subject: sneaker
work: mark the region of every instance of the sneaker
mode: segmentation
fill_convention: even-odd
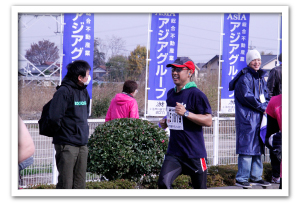
[[[272,176],[271,183],[281,184],[280,183],[280,177],[277,178]]]
[[[250,182],[242,182],[236,181],[235,185],[238,186],[245,188],[251,188],[252,186],[252,185],[248,183]]]
[[[272,185],[268,182],[261,179],[262,180],[256,181],[251,181],[252,185],[266,186],[270,186]]]

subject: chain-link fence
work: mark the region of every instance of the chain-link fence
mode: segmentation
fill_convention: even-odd
[[[55,153],[52,142],[52,138],[49,138],[45,136],[39,135],[38,123],[36,120],[32,121],[24,121],[33,139],[35,146],[35,152],[33,156],[34,160],[33,164],[25,169],[21,173],[21,177],[20,186],[25,187],[29,185],[44,184],[55,184],[57,180],[57,170],[55,164]],[[207,154],[207,158],[208,166],[213,165],[215,150],[218,155],[218,165],[237,164],[236,143],[235,121],[234,118],[221,118],[219,121],[219,139],[218,148],[215,149],[214,144],[215,135],[214,131],[215,119],[213,119],[213,125],[210,127],[204,127],[204,135],[205,143]],[[104,123],[104,119],[88,119],[89,127],[90,136],[96,127]],[[87,173],[86,181],[90,181],[101,180],[101,177],[98,175]],[[264,162],[270,162],[269,155],[269,151],[270,150],[266,149],[266,153],[264,157]],[[158,118],[148,118],[148,120],[154,123],[158,124]]]

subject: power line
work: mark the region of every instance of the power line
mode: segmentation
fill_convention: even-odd
[[[277,39],[272,39],[266,38],[256,37],[250,36],[250,38],[261,39],[266,40],[277,41]]]
[[[274,50],[277,50],[277,48],[263,47],[257,47],[260,49]]]
[[[200,28],[191,26],[183,25],[179,25],[179,30],[181,26],[182,27],[187,27],[195,29],[209,31],[210,32],[219,33],[219,31],[212,30]]]
[[[206,47],[198,46],[194,44],[190,45],[192,44],[190,44],[179,42],[179,46],[182,45],[192,46],[195,50],[195,48],[200,48],[212,50],[218,51],[220,49],[214,49],[210,47]]]
[[[120,28],[107,30],[103,30],[95,32],[94,33],[111,32],[109,31],[118,31],[130,29],[142,27],[148,28],[146,26],[148,25],[139,25],[137,26],[130,27],[124,28]]]
[[[195,38],[207,40],[212,41],[218,42],[219,44],[219,40],[215,40],[206,38],[199,37],[190,35],[180,33],[181,35]]]

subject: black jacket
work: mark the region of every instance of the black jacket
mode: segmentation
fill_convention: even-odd
[[[57,129],[56,134],[53,138],[53,143],[56,144],[64,145],[66,144],[74,146],[83,146],[87,144],[88,140],[89,132],[89,128],[87,120],[89,114],[89,110],[90,98],[85,86],[80,86],[71,80],[65,77],[62,82],[61,86],[57,86],[57,90],[54,95],[49,109],[49,118],[52,122],[54,126],[52,127]]]
[[[267,87],[269,91],[269,95],[270,97],[278,95],[282,93],[282,66],[279,66],[275,67],[270,71],[269,76],[267,82]]]

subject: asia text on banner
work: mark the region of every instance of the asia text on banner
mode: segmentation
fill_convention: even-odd
[[[88,62],[91,68],[90,74],[91,80],[93,77],[93,68],[94,34],[94,14],[86,13],[76,13],[78,14],[70,13],[64,13],[64,22],[63,47],[63,57],[62,76],[63,79],[67,72],[66,66],[71,62],[78,60],[84,60]],[[87,87],[90,98],[92,99],[92,79]]]
[[[246,54],[248,50],[249,23],[250,14],[240,14],[231,13],[227,14],[224,14],[223,35],[222,68],[222,86],[223,88],[221,92],[221,113],[235,113],[234,95],[234,91],[229,91],[229,83],[234,77],[237,73],[247,66],[246,59]]]
[[[160,14],[156,13],[152,14],[151,25],[152,34],[151,32],[150,55],[149,74],[148,107],[148,115],[153,116],[166,116],[166,102],[167,94],[168,90],[174,87],[171,74],[171,70],[166,68],[167,64],[174,62],[177,56],[178,31],[179,25],[179,14],[175,13],[168,14],[166,13]]]

